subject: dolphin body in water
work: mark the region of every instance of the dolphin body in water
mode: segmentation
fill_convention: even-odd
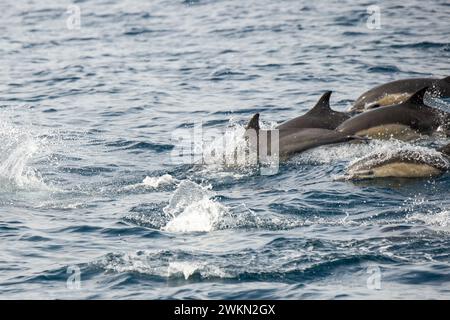
[[[349,166],[345,179],[348,180],[361,180],[381,178],[427,178],[441,175],[450,170],[450,143],[448,145],[435,151],[430,152],[426,150],[399,150],[392,152],[381,152],[372,154],[357,161]]]
[[[441,79],[435,78],[420,78],[399,80],[387,83],[376,87],[362,94],[354,103],[349,112],[358,113],[380,107],[399,104],[405,101],[418,90],[424,87],[429,87],[428,91],[432,96],[445,98],[450,97],[450,76]]]
[[[327,91],[321,98],[315,106],[308,112],[304,115],[285,122],[275,128],[278,132],[279,156],[284,159],[291,155],[305,151],[309,149],[325,145],[345,142],[361,138],[350,135],[333,130],[341,123],[350,117],[343,113],[334,111],[329,107],[329,102],[331,91]],[[263,130],[259,127],[259,113],[254,115],[247,125],[246,129],[255,131],[258,138],[257,143],[259,147],[261,133],[264,131],[268,134],[267,143],[267,150],[271,150],[271,146],[272,142],[271,137],[273,130]]]
[[[397,105],[377,108],[363,113],[349,119],[336,128],[336,130],[346,135],[351,136],[355,135],[379,139],[384,139],[395,138],[401,140],[412,140],[418,138],[423,134],[431,134],[439,128],[443,128],[447,132],[450,122],[450,113],[434,108],[425,105],[423,100],[428,88],[428,86],[417,91],[407,100]]]
[[[357,139],[363,139],[359,137],[352,136],[332,130],[319,128],[300,128],[298,129],[292,128],[286,129],[278,129],[278,144],[279,148],[278,153],[281,159],[285,159],[290,156],[310,149],[324,145],[346,142]],[[259,114],[255,114],[249,123],[246,129],[249,130],[255,130],[257,138],[257,145],[259,148],[261,134],[265,132],[268,136],[267,141],[267,150],[272,150],[272,142],[271,137],[274,130],[266,130],[260,129],[259,122]]]

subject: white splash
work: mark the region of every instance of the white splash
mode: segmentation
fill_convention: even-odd
[[[256,165],[256,155],[250,155],[248,151],[248,143],[245,137],[246,130],[244,125],[236,123],[234,119],[230,119],[229,124],[225,131],[210,129],[203,133],[202,162],[209,167],[239,167],[243,168],[248,167],[252,167]],[[275,128],[277,124],[274,122],[269,123],[261,122],[260,124],[262,129],[267,130]]]
[[[429,226],[432,226],[446,228],[450,227],[450,211],[446,210],[444,210],[439,212],[430,214],[415,214],[408,216],[407,220],[411,222],[420,221],[424,223]]]
[[[181,274],[187,280],[196,273],[198,273],[204,278],[216,277],[220,278],[224,278],[229,277],[224,271],[219,268],[209,265],[204,262],[197,262],[177,261],[173,261],[175,262],[170,262],[167,271],[167,277],[175,277]]]
[[[151,177],[149,176],[145,177],[141,184],[139,183],[127,186],[123,188],[126,191],[138,189],[160,189],[160,188],[169,186],[177,184],[180,181],[175,178],[169,174],[165,174],[161,176]]]
[[[190,260],[192,261],[184,260],[178,261],[176,256],[169,259],[164,258],[168,252],[161,251],[157,252],[146,250],[128,254],[110,254],[99,260],[92,263],[105,269],[120,273],[125,272],[135,272],[169,278],[183,278],[187,280],[196,274],[202,278],[228,278],[233,276],[219,267],[203,261]],[[174,262],[170,260],[175,259]]]
[[[195,202],[186,207],[184,211],[178,216],[171,220],[163,229],[170,232],[208,232],[213,230],[216,225],[220,222],[220,218],[227,212],[227,208],[216,202],[205,197],[205,198],[197,202]]]
[[[163,209],[166,214],[173,217],[162,230],[173,232],[208,232],[213,230],[228,211],[226,207],[212,199],[213,193],[207,188],[190,181],[182,181],[171,198],[168,205]]]
[[[45,139],[37,138],[37,135],[27,130],[14,125],[6,121],[0,121],[0,179],[3,188],[36,189],[47,188],[38,171],[29,165],[34,156],[42,149],[45,143]]]
[[[236,124],[230,127],[224,132],[217,130],[210,130],[204,133],[202,163],[210,167],[220,167],[247,166],[247,160],[245,157],[239,156],[244,154],[247,147],[246,141],[244,137],[245,133],[245,127]]]
[[[412,145],[407,143],[394,140],[387,143],[379,145],[378,146],[378,142],[376,148],[370,152],[364,155],[364,158],[369,158],[376,154],[381,154],[387,159],[396,154],[400,152],[416,152],[418,157],[424,157],[430,155],[442,158],[444,162],[446,160],[439,152],[434,149],[429,148],[417,145]],[[349,167],[356,163],[362,159],[355,159],[349,163]]]
[[[341,161],[351,162],[368,154],[379,151],[397,149],[401,148],[407,145],[406,143],[396,140],[389,140],[385,141],[373,140],[368,143],[358,141],[347,143],[333,145],[329,145],[309,150],[294,157],[290,162],[301,164],[305,163],[320,164],[328,164]]]
[[[205,263],[201,263],[183,262],[170,262],[168,267],[167,276],[168,277],[170,277],[182,273],[185,279],[186,280],[187,280],[199,269],[205,266]]]
[[[168,185],[175,184],[178,180],[174,178],[171,175],[167,174],[162,175],[164,176],[156,177],[150,177],[148,176],[143,180],[142,185],[157,189],[157,188]]]

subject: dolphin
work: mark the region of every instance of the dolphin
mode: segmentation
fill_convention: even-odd
[[[450,113],[434,108],[425,105],[423,99],[429,87],[425,87],[417,91],[407,100],[397,105],[377,108],[363,113],[349,119],[336,128],[336,130],[347,135],[354,136],[362,136],[379,139],[384,139],[395,138],[401,140],[412,140],[417,138],[424,134],[430,134],[442,126],[447,130],[450,118]]]
[[[320,128],[310,128],[280,127],[282,126],[276,128],[278,131],[278,140],[279,146],[278,151],[280,158],[285,159],[295,154],[317,147],[324,145],[346,142],[353,140],[364,140],[363,138],[352,136],[332,130]],[[256,143],[259,148],[261,134],[267,134],[267,150],[272,150],[272,141],[271,137],[274,131],[261,129],[259,123],[259,113],[256,113],[251,119],[246,127],[246,135],[250,129],[255,131],[257,138]]]
[[[450,143],[448,145],[437,150],[414,149],[410,150],[397,150],[393,152],[380,152],[372,154],[357,161],[349,166],[345,179],[348,180],[360,180],[382,178],[426,178],[439,176],[450,170]]]
[[[278,126],[277,129],[281,130],[290,129],[315,128],[319,128],[333,130],[350,117],[351,116],[347,114],[342,112],[335,111],[330,108],[330,97],[333,91],[326,91],[321,97],[314,107],[304,115],[295,118],[287,121]]]
[[[349,112],[357,113],[376,108],[386,106],[399,104],[405,101],[416,91],[424,87],[429,87],[428,91],[432,96],[445,98],[450,97],[450,76],[441,79],[435,78],[419,78],[399,80],[380,85],[362,94],[354,103]]]
[[[279,141],[280,155],[282,158],[286,158],[290,156],[307,150],[325,145],[341,143],[356,140],[365,140],[359,137],[347,135],[333,130],[318,128],[304,128],[304,129],[288,131],[281,131]]]

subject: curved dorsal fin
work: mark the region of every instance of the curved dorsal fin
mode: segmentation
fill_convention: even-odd
[[[247,130],[249,129],[253,129],[257,131],[260,129],[259,122],[260,113],[256,113],[251,119],[248,124],[246,128]]]
[[[333,112],[332,111],[330,107],[330,97],[332,93],[332,91],[328,91],[324,93],[316,104],[307,114],[320,114]]]
[[[428,86],[419,90],[412,95],[405,103],[408,103],[413,105],[417,105],[419,106],[424,105],[424,96],[427,91],[429,88]]]

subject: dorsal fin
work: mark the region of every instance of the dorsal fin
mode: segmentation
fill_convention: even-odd
[[[424,105],[424,98],[425,94],[429,88],[428,86],[419,90],[412,95],[405,103],[408,103],[413,105],[417,105],[419,106]]]
[[[330,107],[330,97],[332,93],[332,91],[328,91],[324,93],[316,104],[307,114],[320,114],[333,112],[332,111]]]
[[[251,119],[248,124],[246,128],[247,130],[249,129],[253,129],[257,131],[260,129],[259,122],[260,113],[256,113]]]

